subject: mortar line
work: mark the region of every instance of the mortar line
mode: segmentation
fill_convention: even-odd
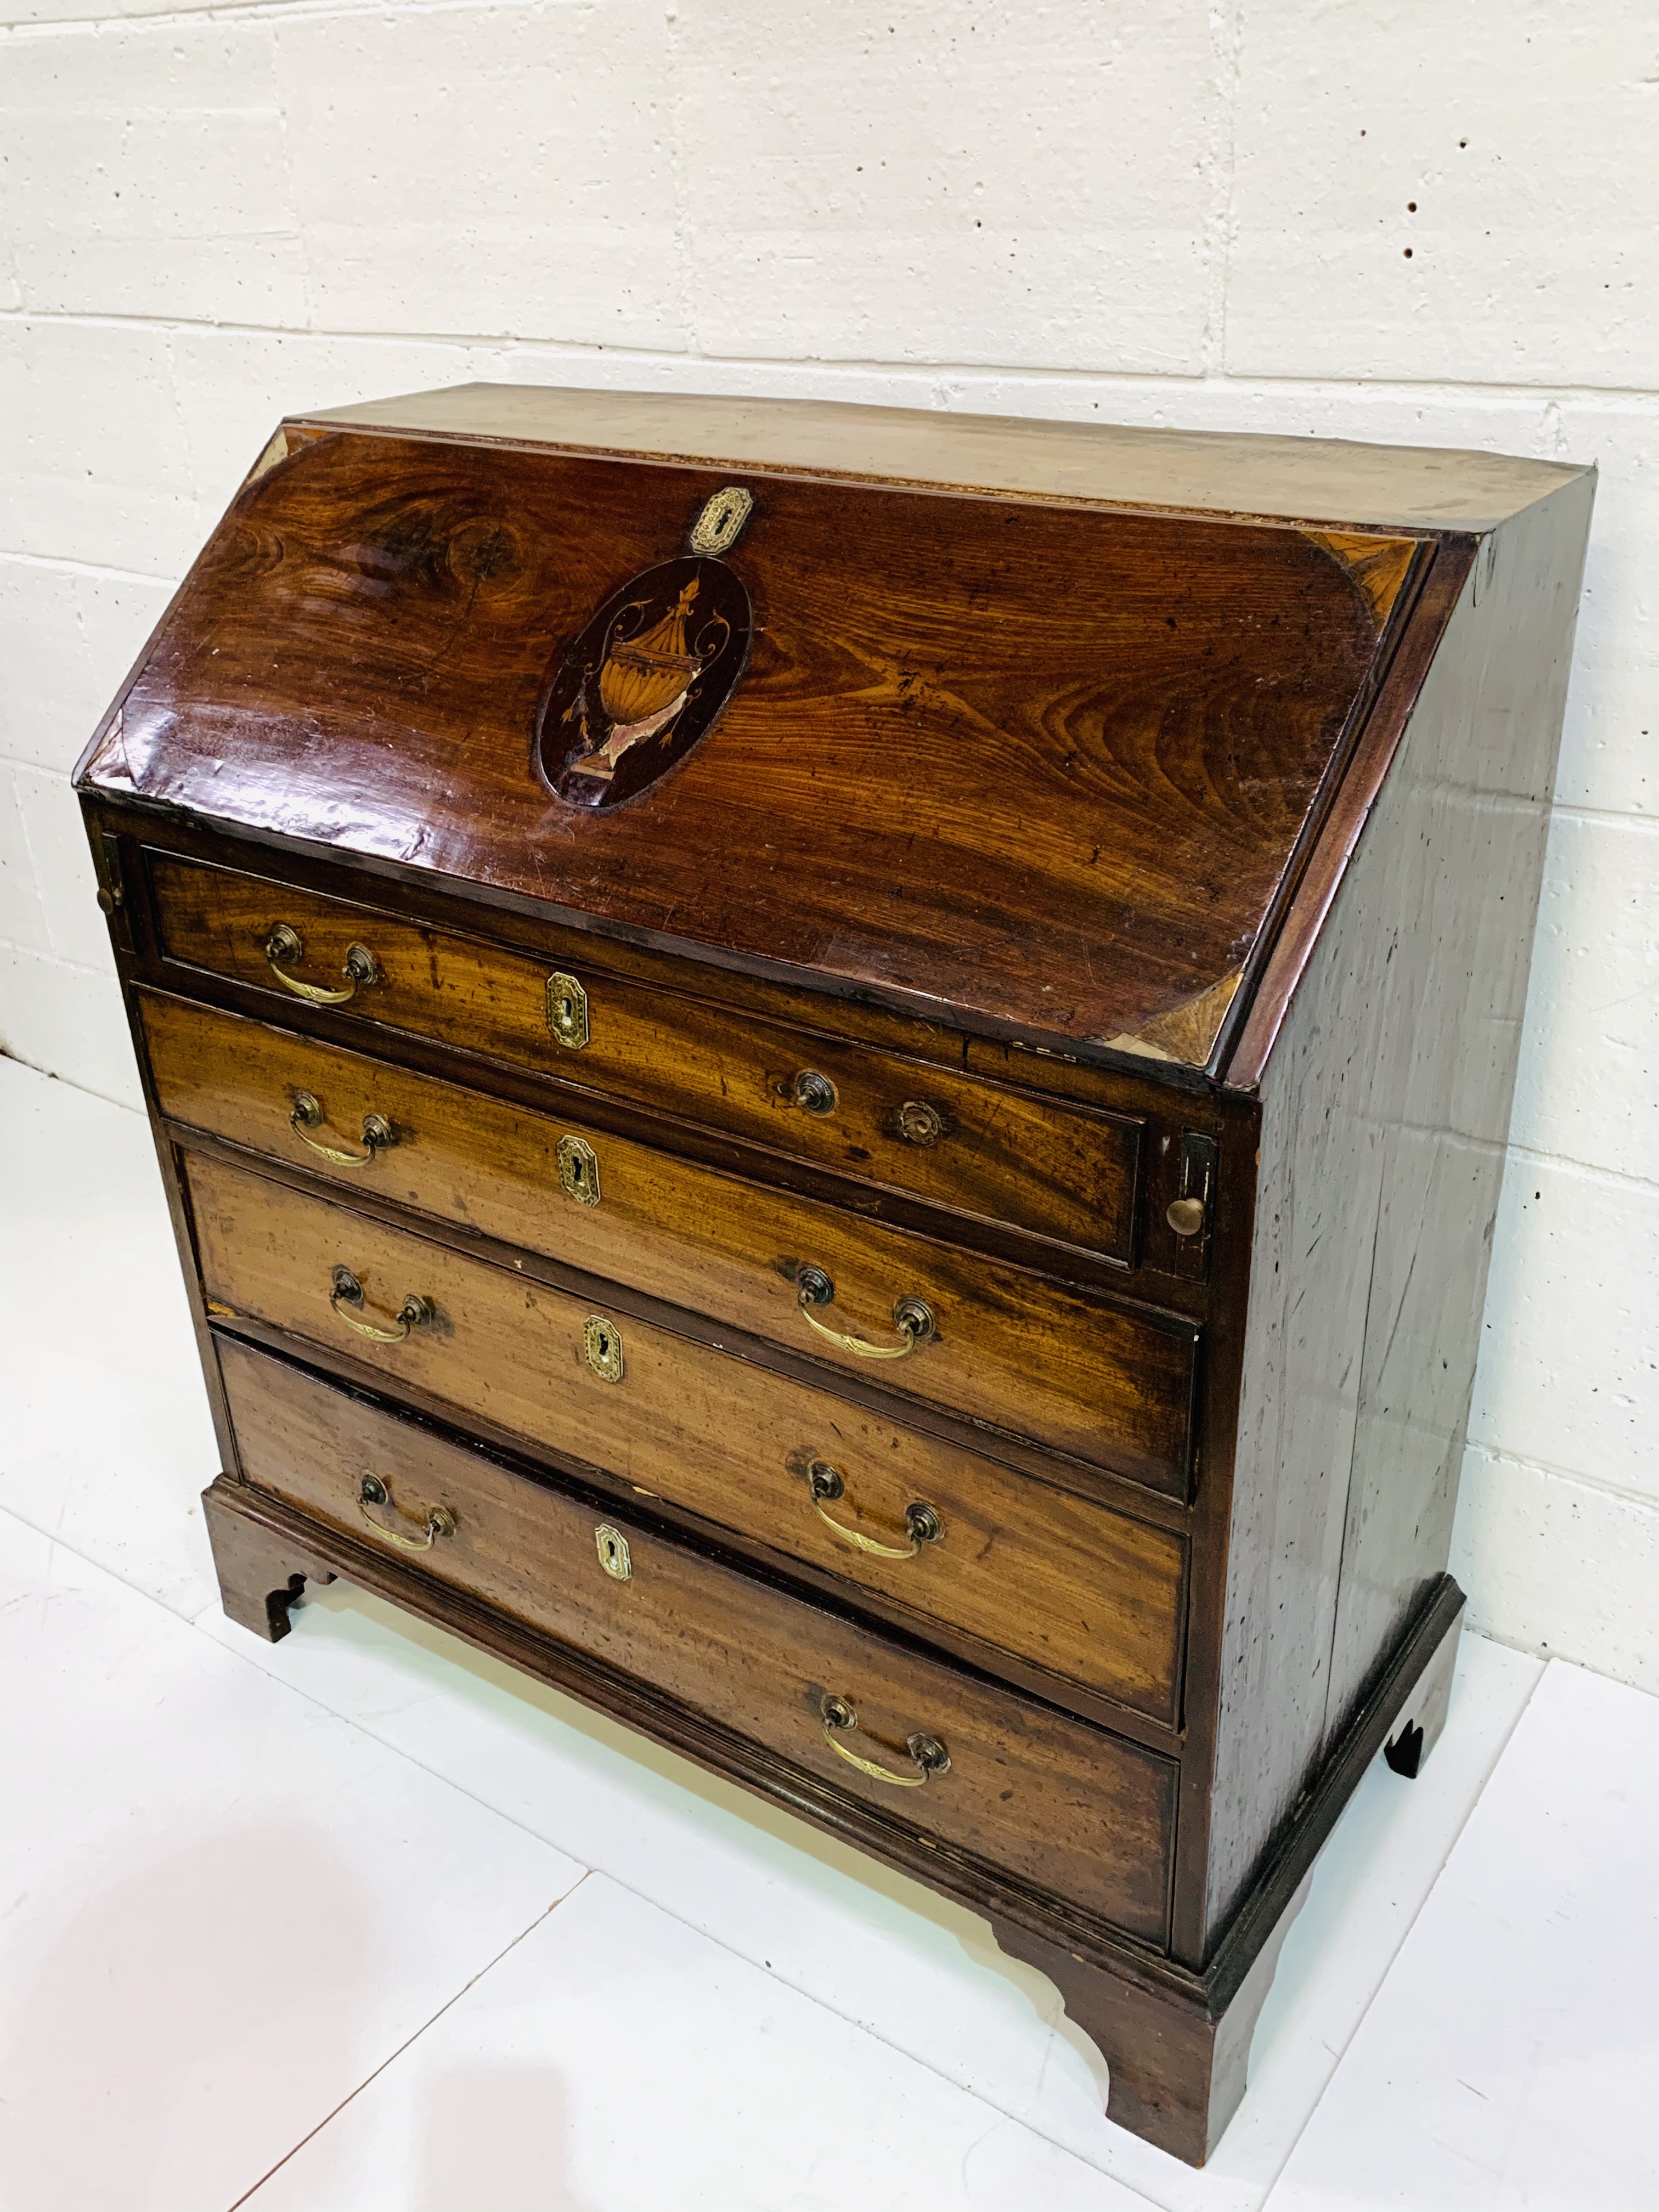
[[[1551,403],[1650,404],[1659,411],[1659,386],[1574,384],[1567,382],[1505,383],[1493,380],[1295,375],[1226,370],[1207,378],[1202,369],[1162,369],[830,356],[795,356],[694,351],[511,331],[405,331],[236,321],[206,316],[155,316],[99,311],[21,307],[0,310],[0,323],[204,331],[222,336],[372,343],[392,347],[507,348],[516,356],[741,370],[790,379],[880,375],[929,383],[955,378],[1004,386],[1023,383],[1139,392],[1150,398],[1201,386],[1248,398],[1266,393],[1312,399],[1362,397],[1414,402],[1439,392],[1499,402],[1522,402],[1542,413]]]
[[[1659,1516],[1659,1498],[1630,1489],[1604,1477],[1544,1459],[1529,1457],[1466,1434],[1465,1450],[1478,1452],[1491,1460],[1529,1471],[1548,1481],[1560,1481],[1590,1491]]]

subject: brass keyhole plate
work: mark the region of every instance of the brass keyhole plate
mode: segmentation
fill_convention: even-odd
[[[547,980],[547,1016],[550,1030],[560,1046],[573,1050],[583,1048],[589,1041],[590,1028],[587,995],[579,981],[568,973],[555,972]]]
[[[584,1351],[589,1366],[602,1379],[614,1383],[622,1382],[625,1370],[622,1341],[615,1323],[605,1317],[594,1314],[586,1320],[583,1332]]]
[[[599,1524],[595,1532],[596,1550],[604,1571],[613,1579],[623,1582],[631,1579],[631,1556],[627,1540],[621,1532],[609,1524]]]
[[[583,1138],[568,1133],[558,1140],[555,1153],[562,1190],[580,1204],[589,1206],[599,1205],[601,1195],[598,1158],[594,1150]]]

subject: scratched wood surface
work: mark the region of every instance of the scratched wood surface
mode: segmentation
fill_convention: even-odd
[[[1262,1085],[1261,1178],[1235,1478],[1206,1923],[1218,1928],[1447,1562],[1504,1160],[1592,482],[1583,476],[1504,526],[1468,579],[1394,764],[1281,1030]]]
[[[1488,452],[1372,445],[1311,437],[1135,428],[1097,421],[1060,421],[748,395],[604,391],[478,382],[313,411],[278,433],[273,447],[333,428],[558,445],[625,456],[720,456],[722,466],[999,491],[1075,502],[1273,518],[1328,526],[1480,532],[1557,489],[1576,472],[1571,466]]]
[[[167,1117],[309,1170],[350,1196],[360,1192],[557,1260],[820,1358],[844,1372],[1046,1445],[1178,1497],[1187,1493],[1198,1329],[1190,1322],[1109,1302],[1030,1271],[701,1167],[591,1125],[577,1113],[550,1116],[236,1017],[144,994],[139,1005],[158,1101]],[[867,1358],[808,1327],[796,1288],[805,1267],[827,1273],[835,1291],[819,1319],[878,1348],[902,1345],[892,1316],[901,1297],[921,1297],[934,1316],[933,1329],[902,1360]],[[580,1197],[563,1188],[558,1148],[568,1139],[585,1144],[592,1158]],[[387,1123],[393,1140],[377,1150],[361,1141],[367,1115]],[[295,1100],[302,1093],[316,1101],[323,1122],[295,1127]]]
[[[335,1566],[680,1745],[992,1913],[1011,1949],[1051,1971],[1112,2064],[1115,2115],[1200,2160],[1242,2086],[1250,2021],[1316,1852],[1462,1603],[1444,1569],[1592,476],[1522,462],[702,401],[474,391],[287,424],[266,448],[78,771],[230,1469],[214,1491],[230,1607],[269,1633],[298,1576]],[[908,1728],[949,1729],[958,1794],[847,1778],[811,1700],[852,1693],[872,1741],[899,1758]],[[801,1267],[834,1278],[830,1316],[876,1335],[902,1290],[935,1307],[937,1334],[872,1386],[854,1352],[802,1336]],[[552,1502],[623,1516],[668,1605],[614,1615],[589,1528],[555,1542]],[[351,1474],[384,1450],[400,1523],[442,1498],[464,1532],[412,1567],[362,1525]],[[301,1085],[347,1145],[377,1109],[397,1131],[365,1170],[305,1154],[289,1116]],[[349,1000],[302,1005],[264,956],[275,921],[301,933],[289,980],[335,984],[354,940],[379,964]],[[370,1322],[417,1291],[431,1307],[403,1341],[366,1340],[328,1303],[336,1265],[354,1269]],[[1218,1146],[1197,1242],[1169,1220],[1197,1137]],[[555,969],[588,992],[588,1042],[561,1048],[546,1018]],[[558,1135],[587,1142],[605,1195],[583,1210],[556,1189]],[[735,483],[756,501],[734,543],[691,543],[706,501]],[[1091,1912],[1167,1949],[1113,1950]],[[607,1381],[584,1348],[588,1321],[622,1364]],[[943,1532],[905,1543],[925,1503]]]
[[[983,1682],[676,1543],[623,1513],[595,1509],[337,1391],[245,1346],[222,1339],[223,1368],[248,1479],[356,1535],[378,1525],[419,1539],[433,1505],[445,1506],[456,1525],[422,1557],[425,1568],[725,1724],[847,1792],[1043,1887],[1155,1943],[1164,1936],[1175,1796],[1173,1764],[1148,1750]],[[858,1717],[846,1747],[892,1774],[915,1780],[907,1740],[922,1731],[944,1747],[950,1765],[916,1788],[863,1774],[829,1747],[821,1713],[826,1694],[844,1699]],[[599,1526],[611,1527],[628,1544],[627,1581],[605,1571],[597,1541]],[[365,1513],[359,1492],[366,1474],[385,1480],[390,1502]]]
[[[187,1183],[209,1312],[249,1317],[372,1365],[392,1389],[416,1386],[465,1418],[476,1415],[770,1546],[988,1642],[1164,1722],[1174,1719],[1182,1626],[1184,1544],[1178,1535],[1093,1505],[784,1376],[633,1319],[620,1322],[586,1302],[209,1157],[190,1159]],[[904,1557],[860,1549],[819,1514],[809,1481],[815,1463],[835,1468],[843,1490],[825,1509],[839,1525],[896,1554],[907,1545],[908,1508],[930,1506],[942,1534]],[[586,1356],[588,1319],[600,1321],[621,1351],[619,1379],[605,1379]],[[410,1294],[429,1302],[433,1319],[393,1343],[362,1335],[361,1323],[392,1333]],[[361,1304],[331,1305],[334,1271],[345,1266],[362,1288]]]
[[[339,1009],[343,1019],[374,1032],[420,1035],[532,1066],[574,1091],[596,1091],[748,1138],[837,1170],[1124,1261],[1131,1253],[1143,1126],[1139,1117],[1060,1108],[1040,1097],[758,1020],[704,999],[655,991],[586,961],[569,971],[586,994],[586,1043],[565,1048],[549,1025],[549,969],[494,945],[423,927],[248,874],[210,869],[157,855],[150,860],[163,949],[169,962],[263,987],[285,1008],[303,1005],[275,971],[265,950],[274,923],[291,926],[303,951],[285,972],[301,983],[339,990],[349,950],[360,941],[373,956],[376,975]],[[824,1112],[799,1103],[804,1078],[829,1082]],[[916,1111],[930,1117],[918,1142],[904,1133]]]
[[[720,718],[665,778],[628,804],[597,811],[553,799],[531,761],[540,708],[569,644],[629,579],[675,557],[724,471],[331,430],[250,480],[201,557],[88,773],[91,787],[135,793],[221,820],[515,891],[585,916],[1077,1040],[1139,1039],[1175,1058],[1203,1060],[1377,656],[1380,559],[1290,527],[1096,511],[781,477],[756,478],[754,515],[726,558],[756,610],[749,663]]]

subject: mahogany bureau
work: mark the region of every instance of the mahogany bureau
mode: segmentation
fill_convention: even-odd
[[[987,1916],[1004,1948],[1049,1974],[1109,2063],[1111,2117],[1201,2162],[1242,2094],[1251,2029],[1318,1849],[1375,1753],[1413,1773],[1443,1717],[1462,1595],[1444,1571],[1500,1177],[1593,475],[1472,454],[1158,434],[844,407],[472,386],[287,421],[260,456],[88,748],[77,779],[172,1203],[225,1462],[205,1501],[228,1611],[273,1639],[307,1580],[347,1576],[757,1791]]]

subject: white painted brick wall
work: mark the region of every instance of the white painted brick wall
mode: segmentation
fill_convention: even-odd
[[[1459,9],[1378,0],[1047,0],[778,6],[775,0],[526,0],[526,4],[167,6],[162,0],[0,0],[0,1047],[111,1097],[137,1097],[66,771],[210,525],[283,410],[473,378],[811,395],[1069,417],[1462,444],[1600,462],[1602,472],[1455,1560],[1483,1626],[1659,1690],[1659,31],[1650,0],[1473,0]]]

